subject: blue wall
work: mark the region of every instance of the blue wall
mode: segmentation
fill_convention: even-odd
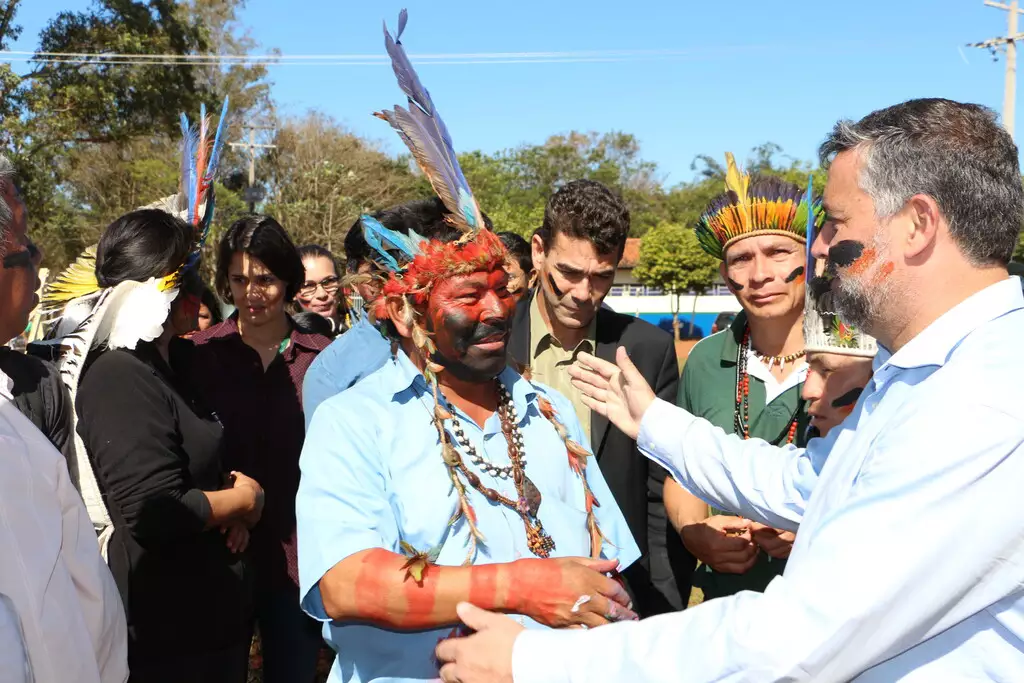
[[[681,338],[702,338],[710,333],[712,326],[719,314],[715,312],[709,313],[697,313],[694,319],[695,330],[693,335],[688,334],[689,330],[689,324],[691,316],[689,312],[679,314],[680,332]],[[672,332],[672,314],[648,313],[640,313],[640,318],[670,333]]]

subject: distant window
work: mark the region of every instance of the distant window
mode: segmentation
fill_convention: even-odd
[[[609,293],[610,296],[623,296],[625,287],[624,285],[613,285],[610,290]]]

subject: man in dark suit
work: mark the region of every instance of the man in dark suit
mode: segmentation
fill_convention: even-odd
[[[644,557],[624,573],[638,612],[644,616],[685,608],[693,569],[678,537],[667,523],[661,494],[666,472],[640,455],[633,440],[583,404],[580,392],[571,384],[567,369],[582,350],[613,362],[617,347],[622,345],[660,397],[674,402],[678,383],[678,363],[671,335],[638,318],[614,312],[601,304],[609,292],[629,231],[629,211],[603,184],[583,179],[565,185],[547,202],[543,227],[534,234],[531,244],[538,285],[532,294],[519,303],[513,319],[509,353],[515,363],[530,368],[532,379],[560,391],[571,401],[589,437],[591,449]]]

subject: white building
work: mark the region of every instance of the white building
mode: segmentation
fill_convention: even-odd
[[[605,303],[615,311],[639,317],[671,332],[671,297],[660,290],[639,284],[631,273],[638,261],[641,238],[629,238],[622,258],[617,269],[614,283]],[[696,309],[695,324],[697,336],[705,336],[710,333],[712,325],[720,312],[734,313],[740,311],[740,304],[719,278],[708,294],[696,297]],[[693,309],[695,294],[680,296],[679,313],[682,336],[687,337],[687,329]]]

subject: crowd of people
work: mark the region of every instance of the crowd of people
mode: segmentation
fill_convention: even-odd
[[[331,653],[331,682],[847,681],[1019,680],[1024,667],[1024,518],[1012,495],[1024,472],[1024,416],[1015,397],[1024,373],[1017,346],[1024,331],[1024,291],[1008,269],[1024,215],[1017,147],[986,108],[944,100],[912,100],[836,126],[820,150],[829,174],[824,197],[780,179],[747,176],[728,154],[725,184],[693,228],[742,310],[729,326],[697,343],[681,368],[669,333],[604,305],[631,229],[623,198],[591,179],[569,181],[549,198],[541,225],[529,239],[500,231],[473,199],[439,115],[396,38],[385,42],[409,105],[380,113],[408,146],[437,194],[359,217],[344,239],[344,263],[320,245],[297,246],[273,216],[250,215],[227,227],[216,246],[213,286],[202,282],[199,265],[214,208],[215,140],[180,194],[114,220],[82,258],[47,286],[41,305],[52,317],[47,339],[0,356],[0,682],[244,683],[257,633],[266,683],[313,682],[320,657]],[[17,337],[36,305],[41,262],[12,165],[0,156],[0,338]],[[693,587],[701,588],[705,604],[689,607]]]

